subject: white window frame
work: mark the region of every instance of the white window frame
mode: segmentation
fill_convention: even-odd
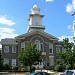
[[[42,49],[39,50],[43,50],[41,51],[44,52],[44,44],[42,43],[41,42],[40,46],[41,49],[41,44],[42,45]]]
[[[53,44],[51,43],[49,43],[49,54],[53,54]],[[52,49],[52,53],[50,53],[50,49]]]
[[[4,59],[4,63],[2,64],[8,64],[9,66],[9,59],[5,58]]]
[[[35,40],[36,48],[37,50],[41,51],[40,42],[39,40]]]
[[[25,48],[25,43],[23,41],[21,44],[21,48]]]
[[[9,53],[9,46],[4,46],[4,53]]]
[[[12,61],[11,66],[16,66],[16,59],[12,59],[11,61],[11,63]]]
[[[16,53],[16,46],[12,46],[12,53]]]

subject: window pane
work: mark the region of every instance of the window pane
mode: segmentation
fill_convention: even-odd
[[[41,50],[40,43],[40,41],[38,40],[35,41],[36,47],[36,49]]]
[[[53,44],[51,43],[49,43],[49,52],[52,53],[53,53]]]
[[[12,66],[16,66],[16,59],[12,59]]]
[[[25,43],[21,43],[21,48],[25,48]]]
[[[16,46],[12,46],[12,53],[16,53]]]
[[[9,46],[4,46],[4,52],[7,53],[9,52]]]
[[[9,59],[5,58],[4,59],[4,64],[9,64]]]

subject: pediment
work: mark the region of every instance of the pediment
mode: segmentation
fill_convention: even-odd
[[[58,38],[52,35],[42,31],[35,31],[33,32],[34,31],[30,32],[20,35],[14,38],[19,39],[25,39],[25,38],[30,36],[33,35],[37,34],[47,38],[51,40],[60,40]]]

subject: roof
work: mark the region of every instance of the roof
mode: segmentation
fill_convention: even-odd
[[[10,44],[16,45],[18,43],[14,40],[16,39],[8,38],[3,39],[1,40],[1,44],[9,44],[12,45]]]
[[[38,34],[48,38],[51,40],[60,40],[58,38],[54,36],[43,31],[33,31],[26,33],[18,36],[14,38],[19,39],[26,39],[24,38],[32,35],[37,34]]]

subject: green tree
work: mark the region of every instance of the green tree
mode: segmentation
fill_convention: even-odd
[[[73,69],[73,66],[75,62],[75,47],[73,43],[72,42],[70,43],[68,38],[64,38],[66,39],[63,39],[62,45],[65,50],[64,52],[61,51],[56,53],[58,54],[56,55],[60,56],[60,57],[64,62],[66,64],[70,64],[72,69]]]
[[[25,48],[25,50],[21,51],[18,57],[18,58],[20,62],[21,63],[25,66],[29,66],[30,68],[30,73],[31,71],[32,64],[33,66],[34,64],[39,62],[41,59],[41,52],[40,51],[36,49],[36,45],[34,44],[28,44]]]
[[[3,65],[1,56],[1,52],[0,55],[0,70],[4,69],[3,68]]]

